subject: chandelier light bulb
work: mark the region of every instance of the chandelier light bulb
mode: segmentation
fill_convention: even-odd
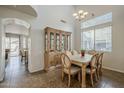
[[[83,16],[82,14],[81,19],[85,18],[84,14]]]
[[[77,19],[79,19],[79,16],[74,17]]]
[[[83,10],[79,10],[78,12],[79,14],[83,14]]]
[[[73,13],[73,15],[75,18],[75,19],[80,21],[84,19],[88,14],[89,13],[82,10],[79,10],[77,13]]]
[[[84,15],[88,15],[88,12],[84,12]]]
[[[73,13],[74,18],[76,15],[77,17],[77,13]]]

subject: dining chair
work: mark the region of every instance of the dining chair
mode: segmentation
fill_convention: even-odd
[[[68,57],[72,56],[72,53],[69,51],[65,51],[65,52]]]
[[[75,55],[79,54],[78,51],[74,50],[72,50],[72,54]]]
[[[22,63],[23,59],[27,58],[26,57],[25,53],[23,49],[21,49],[20,52],[21,57],[21,61]]]
[[[66,54],[62,53],[61,55],[62,67],[62,81],[64,78],[64,74],[67,74],[68,76],[68,87],[70,87],[71,77],[73,75],[78,74],[78,79],[80,83],[80,76],[81,68],[76,66],[74,66],[71,64],[71,60],[70,59]]]
[[[88,53],[89,54],[93,55],[97,53],[97,51],[93,50],[89,50]]]
[[[97,74],[98,80],[101,74],[102,76],[102,68],[103,56],[104,53],[102,52],[103,53],[99,53],[98,58],[97,62],[98,60],[97,65]]]
[[[90,77],[92,88],[94,85],[93,77],[95,76],[95,80],[97,81],[97,64],[98,54],[94,54],[92,57],[89,65],[86,69],[86,73],[89,74],[90,74]]]

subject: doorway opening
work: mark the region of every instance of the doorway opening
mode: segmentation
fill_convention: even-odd
[[[6,75],[5,73],[5,78],[12,78],[16,75],[18,75],[22,73],[23,74],[28,73],[28,64],[30,60],[30,46],[29,42],[30,38],[29,33],[29,29],[30,25],[24,21],[18,19],[14,19],[10,18],[9,21],[7,19],[4,25],[5,33],[5,69]],[[11,22],[12,20],[12,24]]]
[[[25,59],[26,57],[22,59],[22,56],[26,56],[25,54],[23,55],[21,53],[22,51],[21,50],[25,49],[25,50],[27,49],[28,50],[26,43],[27,45],[27,41],[25,40],[29,39],[27,37],[22,35],[18,35],[7,33],[5,39],[5,45],[6,45],[5,49],[9,51],[8,52],[5,62],[6,60],[6,76],[8,77],[12,77],[17,73],[15,72],[23,73],[21,72],[26,73],[28,72],[27,66],[28,68],[27,64],[27,60]]]
[[[10,49],[10,57],[14,57],[19,56],[19,36],[15,37],[11,37],[13,36],[9,37],[7,35],[5,39],[6,39],[5,43],[6,41],[6,49]]]

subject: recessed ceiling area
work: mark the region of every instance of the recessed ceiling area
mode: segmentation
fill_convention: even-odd
[[[2,7],[12,9],[16,11],[19,11],[32,16],[37,17],[37,13],[34,8],[30,5],[0,5],[0,7]]]

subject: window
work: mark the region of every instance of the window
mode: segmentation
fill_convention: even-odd
[[[82,40],[83,44],[82,45],[83,49],[87,50],[91,50],[94,49],[94,34],[93,30],[91,30],[89,31],[83,32],[82,35],[83,39]]]
[[[100,51],[111,51],[112,46],[111,43],[112,45],[111,38],[111,26],[107,27],[105,27],[100,29],[96,29],[95,32],[95,50]]]
[[[99,16],[95,18],[91,19],[81,23],[81,29],[87,28],[95,26],[100,25],[111,22],[112,20],[112,12],[106,14],[105,15]]]
[[[86,50],[94,50],[92,49],[99,51],[111,51],[112,49],[112,38],[111,40],[112,28],[111,24],[112,18],[112,13],[108,13],[108,14],[103,15],[87,21],[81,23],[81,30],[82,28],[81,37],[81,48],[85,49]]]
[[[27,48],[26,45],[26,37],[23,37],[23,48]]]
[[[5,47],[6,49],[10,49],[10,37],[6,37],[5,40],[6,44],[5,42]]]

